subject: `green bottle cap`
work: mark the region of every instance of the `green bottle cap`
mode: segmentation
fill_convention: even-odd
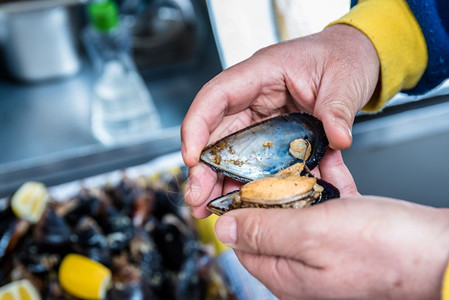
[[[107,0],[103,1],[93,2],[88,5],[88,12],[92,25],[99,31],[103,32],[107,32],[117,27],[119,23],[117,4],[113,1]]]

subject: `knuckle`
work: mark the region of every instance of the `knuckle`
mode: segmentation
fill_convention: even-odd
[[[334,113],[336,117],[342,118],[342,119],[350,121],[354,119],[354,113],[350,103],[349,104],[347,100],[336,98],[337,99],[333,99],[332,106],[331,106]]]
[[[279,48],[275,45],[270,45],[263,47],[257,50],[253,55],[254,56],[259,56],[272,55],[270,54],[274,51],[276,51],[272,49],[274,49]]]
[[[219,98],[226,98],[226,100],[228,96],[226,92],[225,82],[224,80],[226,76],[224,74],[225,71],[223,71],[223,74],[218,75],[214,78],[205,84],[204,84],[199,93],[202,96],[208,95],[208,97]]]

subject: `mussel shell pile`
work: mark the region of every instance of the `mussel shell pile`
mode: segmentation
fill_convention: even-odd
[[[108,289],[106,299],[226,299],[233,298],[214,260],[209,247],[199,242],[194,222],[182,206],[183,200],[182,186],[186,178],[185,172],[164,173],[157,178],[142,176],[136,179],[131,179],[124,175],[118,184],[103,186],[99,188],[82,188],[75,197],[63,201],[51,199],[48,203],[42,216],[35,225],[15,216],[10,206],[10,199],[3,199],[0,215],[0,286],[22,279],[28,279],[40,293],[43,299],[76,299],[62,288],[58,281],[58,270],[62,259],[69,253],[78,253],[102,264],[112,271],[112,283]]]

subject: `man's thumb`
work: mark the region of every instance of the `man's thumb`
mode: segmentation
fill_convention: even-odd
[[[350,147],[352,143],[352,127],[355,116],[359,109],[356,99],[343,91],[328,88],[327,91],[322,89],[319,92],[314,110],[314,115],[322,121],[324,126],[324,129],[328,138],[330,147],[336,150],[342,150]]]

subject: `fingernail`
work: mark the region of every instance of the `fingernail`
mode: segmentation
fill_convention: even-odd
[[[188,166],[191,167],[195,166],[199,161],[199,156],[195,157],[194,154],[195,153],[199,153],[202,151],[195,149],[197,148],[191,147],[187,148],[185,144],[183,142],[181,145],[181,152],[184,163]]]
[[[344,119],[339,119],[339,118],[335,120],[336,125],[340,128],[342,133],[345,135],[347,135],[351,140],[352,138],[352,133],[350,127]]]
[[[226,245],[230,246],[235,243],[237,238],[236,227],[236,220],[234,217],[230,216],[221,216],[217,221],[215,227],[216,234],[218,239],[223,243]]]
[[[183,143],[181,143],[181,153],[183,158],[185,158],[186,154],[187,154],[185,144]]]

